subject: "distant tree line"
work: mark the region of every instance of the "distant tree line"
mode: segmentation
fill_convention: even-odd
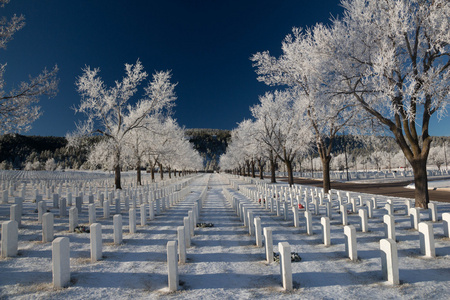
[[[89,137],[82,148],[67,147],[67,141],[65,137],[43,136],[27,136],[16,134],[5,134],[0,137],[0,169],[24,169],[28,170],[65,169],[83,169],[87,160],[90,147],[97,143],[102,138],[98,137]]]
[[[0,169],[52,170],[59,169],[89,169],[92,167],[87,163],[90,149],[104,138],[98,136],[88,137],[81,147],[67,147],[68,142],[65,137],[43,136],[28,136],[16,134],[5,134],[0,137]],[[186,137],[193,146],[205,160],[205,171],[212,171],[218,169],[218,158],[225,152],[230,136],[230,130],[210,129],[186,129],[185,132]]]

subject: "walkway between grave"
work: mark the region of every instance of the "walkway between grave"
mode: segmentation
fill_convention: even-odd
[[[200,222],[214,224],[214,227],[202,228],[197,228],[196,233],[192,241],[193,247],[188,248],[188,261],[186,265],[180,267],[180,280],[185,281],[184,288],[189,289],[217,289],[213,292],[218,295],[225,290],[236,289],[236,297],[243,297],[254,294],[253,288],[262,288],[268,286],[276,286],[278,277],[274,278],[272,270],[273,266],[267,266],[264,261],[264,250],[255,246],[254,237],[248,235],[248,231],[242,224],[223,195],[222,190],[224,186],[220,181],[220,177],[214,173],[211,178],[207,198],[204,203],[202,212],[200,216]]]

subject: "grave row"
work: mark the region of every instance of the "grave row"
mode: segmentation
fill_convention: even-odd
[[[292,210],[294,228],[299,226],[299,207],[302,207],[307,235],[312,235],[312,214],[310,210],[312,208],[315,215],[319,215],[319,207],[324,206],[326,215],[320,219],[322,230],[322,243],[327,246],[331,245],[330,232],[330,219],[332,219],[332,207],[333,197],[331,193],[327,194],[327,200],[322,194],[310,189],[311,198],[307,197],[307,190],[304,191],[304,201],[300,201],[300,195],[303,187],[299,186],[292,188],[282,188],[277,191],[277,186],[272,187],[267,185],[256,185],[256,189],[249,188],[247,183],[232,178],[229,183],[233,188],[248,199],[246,203],[251,203],[256,207],[261,206],[267,210],[272,212],[276,211],[277,216],[282,216],[284,220],[288,220],[288,211]],[[345,203],[340,191],[336,191],[337,201],[344,231],[345,250],[346,256],[353,261],[357,261],[356,229],[354,225],[348,225],[347,214],[349,209],[353,212],[357,212],[360,218],[359,227],[362,232],[368,232],[368,218],[373,218],[373,210],[378,208],[376,197],[365,201],[361,197],[355,198],[350,197],[350,192],[346,193],[348,203]],[[383,216],[385,239],[380,239],[380,246],[382,262],[382,276],[392,284],[399,284],[398,271],[398,258],[395,234],[394,204],[392,200],[388,200],[383,208],[387,214]],[[427,257],[435,257],[434,236],[432,223],[421,222],[421,212],[419,208],[411,207],[411,202],[408,198],[404,203],[405,214],[410,216],[411,228],[419,230],[420,252]],[[230,192],[224,189],[224,194],[236,212],[238,216],[243,216],[244,226],[252,226],[252,221],[245,222],[247,217],[251,217],[252,213],[248,211],[243,202],[232,196]],[[449,237],[450,225],[450,213],[442,213],[444,236]],[[428,211],[430,219],[434,222],[438,221],[437,206],[432,202]],[[269,243],[271,248],[272,242],[266,242],[266,248]]]
[[[68,238],[63,237],[54,239],[54,214],[51,212],[47,212],[46,201],[41,200],[37,202],[38,210],[38,218],[36,221],[42,223],[42,241],[45,243],[52,242],[53,257],[53,282],[55,287],[61,287],[67,285],[69,277],[66,272],[70,272],[70,265],[68,268],[69,253]],[[154,216],[184,200],[190,192],[190,188],[193,178],[190,178],[181,183],[177,183],[175,187],[166,186],[161,194],[162,198],[140,204],[141,224],[142,226],[146,225],[146,219],[153,220]],[[15,204],[10,206],[10,221],[2,222],[1,257],[7,257],[16,256],[18,252],[18,230],[22,215],[23,207],[23,199],[19,197],[15,197]],[[110,208],[111,204],[108,199],[103,201],[103,205],[101,206],[101,201],[94,203],[88,203],[88,211],[90,228],[91,254],[91,262],[99,260],[102,256],[102,241],[101,224],[96,222],[96,205],[103,208],[103,216],[105,219],[110,218]],[[115,199],[116,213],[113,218],[114,236],[114,244],[118,244],[122,243],[122,207],[128,208],[126,198],[123,207],[119,197]],[[78,225],[78,215],[83,209],[82,197],[75,197],[76,206],[69,209],[69,231],[73,232]],[[132,199],[131,208],[128,209],[129,217],[129,227],[130,233],[136,233],[136,210],[137,206],[136,199]],[[66,198],[59,198],[57,193],[52,200],[59,200],[52,203],[54,208],[58,207],[60,220],[66,217]],[[193,221],[193,215],[189,221],[189,230],[194,228]],[[199,210],[195,209],[189,213],[191,215]],[[147,215],[147,206],[149,212]]]

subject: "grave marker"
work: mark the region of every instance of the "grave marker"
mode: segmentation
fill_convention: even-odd
[[[272,232],[272,228],[270,227],[265,227],[263,230],[264,233],[265,243],[266,260],[269,264],[273,262],[273,245]]]
[[[118,245],[122,243],[123,228],[122,223],[122,215],[118,214],[117,214],[113,216],[113,224],[114,240],[114,244]]]
[[[2,223],[1,230],[1,257],[5,258],[8,257],[16,256],[18,252],[18,223],[13,220],[9,220],[11,221],[6,221]]]
[[[179,263],[186,263],[186,249],[185,238],[184,233],[185,235],[185,230],[184,226],[178,226],[177,229],[177,239],[178,245],[179,259]]]
[[[322,240],[324,245],[327,246],[331,245],[330,236],[330,219],[327,217],[321,217],[322,233]]]
[[[62,288],[68,285],[70,280],[70,254],[69,237],[60,237],[55,239],[52,243],[52,268],[53,284],[54,288]]]
[[[101,224],[99,223],[95,223],[91,225],[90,226],[90,243],[91,257],[91,261],[92,263],[97,261],[101,259],[102,257],[102,231]]]
[[[52,242],[54,238],[54,217],[52,213],[44,213],[42,217],[42,242],[45,243]]]
[[[356,230],[354,226],[352,225],[347,225],[344,227],[345,243],[345,250],[346,256],[350,258],[353,262],[357,260],[357,251],[356,234]]]
[[[427,257],[435,257],[435,245],[433,227],[432,223],[424,222],[420,222],[418,226],[419,234],[420,245],[420,249],[421,253]]]
[[[258,217],[254,218],[255,233],[256,245],[258,247],[262,247],[262,240],[261,223],[261,219]]]
[[[175,241],[169,241],[167,244],[167,255],[168,277],[168,287],[170,291],[177,291],[178,287],[178,268],[177,247],[177,242]]]
[[[450,237],[450,213],[444,213],[442,214],[443,226],[444,236],[449,237]]]
[[[279,242],[278,245],[279,250],[280,254],[280,268],[282,280],[283,289],[287,291],[291,291],[293,288],[292,272],[291,261],[291,250],[290,246],[288,242]]]
[[[399,279],[398,256],[397,245],[395,240],[389,239],[380,239],[381,262],[382,268],[382,273],[383,279],[387,280],[390,284],[397,285],[400,283]]]

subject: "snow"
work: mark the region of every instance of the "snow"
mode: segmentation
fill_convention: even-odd
[[[357,232],[358,262],[352,262],[344,255],[344,234],[336,206],[332,207],[334,217],[331,221],[331,246],[321,246],[320,217],[326,213],[322,206],[320,216],[313,216],[314,235],[306,236],[304,219],[300,220],[300,228],[294,228],[291,211],[288,222],[262,208],[232,188],[225,177],[216,173],[196,176],[191,186],[191,192],[186,199],[157,216],[144,227],[138,225],[136,234],[128,234],[128,214],[123,213],[124,243],[117,246],[113,244],[112,217],[106,220],[102,218],[101,208],[97,207],[97,221],[102,224],[103,240],[103,259],[95,263],[90,262],[89,233],[68,233],[68,219],[55,217],[55,237],[66,236],[70,238],[71,256],[71,282],[68,288],[57,290],[52,288],[51,254],[51,243],[43,244],[41,240],[40,225],[36,222],[35,203],[31,203],[31,190],[27,191],[27,200],[24,207],[23,225],[19,230],[19,256],[0,260],[0,298],[28,299],[32,298],[59,299],[137,298],[228,299],[255,298],[286,299],[361,298],[406,298],[446,299],[450,293],[450,239],[444,237],[442,221],[433,224],[436,243],[437,258],[427,259],[420,254],[418,232],[410,229],[409,217],[404,215],[403,198],[393,198],[395,211],[401,286],[391,286],[382,280],[379,241],[384,236],[382,219],[385,209],[374,210],[374,218],[369,219],[369,233]],[[240,200],[248,200],[255,217],[260,216],[262,227],[272,227],[274,251],[278,251],[278,242],[289,242],[292,251],[297,252],[303,260],[292,264],[294,291],[284,292],[281,286],[280,267],[278,263],[266,264],[264,248],[255,247],[255,240],[243,226],[225,198],[223,187]],[[169,294],[167,285],[166,243],[176,239],[176,228],[183,225],[183,219],[193,207],[194,202],[208,184],[208,191],[199,222],[213,223],[214,227],[196,228],[191,247],[187,249],[187,263],[179,265],[180,290]],[[9,220],[9,204],[0,204],[0,222]],[[348,221],[359,230],[359,218],[357,214],[349,214]],[[439,217],[444,212],[450,212],[450,203],[438,203]],[[79,216],[81,225],[88,223],[87,208]],[[387,197],[377,196],[379,208],[385,205]],[[369,199],[374,195],[362,194],[363,199]],[[422,212],[422,219],[427,219],[429,215]],[[245,183],[247,187],[254,189],[255,185]],[[52,212],[58,215],[57,209],[50,208]]]
[[[435,190],[445,190],[450,191],[450,180],[438,180],[434,181],[429,181],[428,184],[428,189]],[[412,184],[407,185],[406,188],[413,189],[415,189],[415,187],[414,183],[410,183]]]

